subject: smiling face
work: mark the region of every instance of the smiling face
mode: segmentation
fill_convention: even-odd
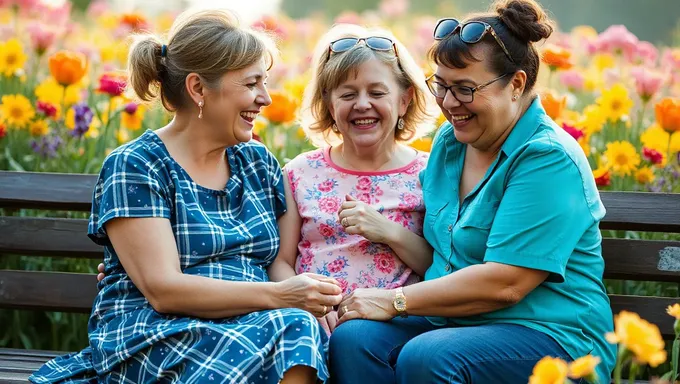
[[[405,114],[411,97],[409,92],[400,87],[391,68],[386,64],[374,58],[359,65],[346,80],[330,93],[329,109],[344,143],[352,146],[363,147],[369,147],[378,146],[389,141],[394,142],[396,125],[399,117]]]
[[[224,137],[227,142],[234,144],[250,141],[252,137],[253,122],[263,107],[271,104],[271,99],[266,89],[267,67],[264,60],[242,69],[228,72],[221,78],[219,87],[215,89],[205,88],[205,102],[203,119],[221,133],[220,136]]]
[[[521,95],[526,77],[523,71],[514,74],[510,74],[475,91],[473,95],[473,101],[468,103],[462,103],[455,98],[451,92],[446,92],[445,98],[437,98],[437,102],[445,116],[454,126],[454,132],[457,140],[463,143],[470,144],[481,150],[485,150],[493,146],[514,124],[520,112],[521,104],[518,100],[513,100],[513,95]],[[456,86],[461,86],[473,88],[487,83],[503,75],[492,72],[487,67],[484,60],[467,63],[466,68],[453,68],[442,65],[438,66],[433,80],[441,84],[452,87],[454,91],[459,92]],[[473,50],[475,57],[485,58],[484,46],[476,46]],[[459,94],[459,98],[465,100],[464,96]]]

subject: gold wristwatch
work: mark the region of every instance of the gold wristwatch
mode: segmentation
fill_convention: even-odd
[[[403,293],[403,289],[400,287],[396,289],[396,291],[395,296],[393,300],[393,305],[396,310],[401,317],[407,317],[407,304],[405,295]]]

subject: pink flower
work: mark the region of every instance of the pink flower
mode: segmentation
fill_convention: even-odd
[[[346,292],[349,287],[349,283],[345,279],[341,278],[336,278],[336,279],[340,285],[341,288],[344,293],[348,293]]]
[[[99,88],[96,90],[102,93],[105,93],[111,96],[119,96],[123,93],[127,83],[127,80],[125,76],[111,73],[103,73],[99,80]],[[137,108],[135,104],[135,112]],[[126,113],[127,111],[127,105],[126,107]],[[134,112],[130,113],[133,114]]]
[[[320,224],[319,229],[320,234],[325,238],[331,237],[335,235],[335,230],[330,226],[326,224]]]
[[[564,130],[568,133],[576,140],[578,140],[585,135],[583,131],[577,128],[566,123],[563,123],[562,126]]]
[[[318,190],[322,192],[328,192],[332,191],[332,190],[335,185],[335,183],[331,180],[327,180],[318,185]]]
[[[376,266],[381,272],[386,273],[391,273],[395,266],[395,261],[391,254],[385,253],[380,253],[374,256],[373,261]]]
[[[361,191],[370,191],[372,183],[370,178],[368,177],[359,177],[357,185],[357,189]]]
[[[336,198],[328,197],[324,197],[326,198],[321,198],[319,201],[319,207],[322,212],[329,213],[337,213],[339,210],[341,204],[340,203]]]
[[[680,49],[674,48],[676,49],[667,49],[662,56],[661,63],[664,71],[671,74],[671,78],[674,83],[680,82]]]
[[[346,11],[338,15],[334,21],[335,24],[359,24],[361,23],[361,19],[359,15],[355,12],[353,11]]]
[[[304,241],[300,242],[299,246],[304,249],[307,249],[311,247],[311,242],[308,240],[302,240]]]
[[[315,151],[307,156],[308,160],[317,160],[323,158],[323,153],[320,151]]]
[[[56,38],[56,33],[52,30],[45,28],[42,24],[36,23],[31,23],[27,28],[33,48],[39,56],[43,55],[50,47],[54,42]]]
[[[370,204],[371,202],[371,197],[369,193],[358,193],[355,198],[360,201],[365,202],[363,203]]]
[[[97,0],[90,3],[87,9],[87,14],[89,17],[96,18],[106,13],[109,9],[108,2],[104,0]]]
[[[635,81],[636,89],[638,94],[643,101],[647,102],[657,93],[662,86],[665,80],[665,76],[657,71],[649,70],[644,67],[636,67],[631,70],[631,74]]]
[[[578,91],[582,90],[584,87],[585,79],[581,71],[574,69],[570,69],[568,70],[561,71],[560,76],[560,80],[564,86],[573,91],[575,90]]]
[[[328,264],[328,271],[332,273],[336,273],[340,272],[344,268],[346,264],[344,260],[339,258],[335,260]]]
[[[595,43],[599,52],[606,52],[618,54],[622,54],[626,57],[633,57],[634,53],[637,52],[639,40],[636,36],[629,31],[627,29],[624,25],[612,25],[599,35]]]
[[[389,18],[395,18],[403,15],[407,12],[409,5],[408,0],[382,0],[379,5],[379,10],[381,14],[386,16]]]
[[[404,193],[402,196],[402,200],[400,204],[400,207],[404,209],[410,210],[414,210],[420,203],[420,198],[414,194],[408,193]]]
[[[267,32],[273,33],[279,38],[283,41],[285,41],[288,35],[288,31],[285,29],[284,25],[277,20],[274,16],[268,15],[263,15],[259,20],[255,21],[252,25],[253,28]]]
[[[646,41],[642,41],[637,45],[637,49],[634,56],[631,61],[638,62],[645,65],[654,66],[656,63],[659,54],[657,48],[651,43]]]
[[[298,267],[298,273],[307,272],[311,270],[311,265],[313,261],[313,255],[310,253],[308,253],[303,255],[300,259]]]

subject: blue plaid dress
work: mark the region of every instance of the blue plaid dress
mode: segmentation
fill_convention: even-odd
[[[299,364],[317,369],[318,380],[325,381],[328,377],[326,363],[327,339],[313,315],[298,309],[265,310],[235,317],[215,320],[161,314],[155,311],[126,274],[104,230],[104,223],[116,217],[162,217],[170,220],[175,237],[183,272],[223,280],[258,282],[269,281],[265,268],[274,260],[279,248],[279,234],[276,219],[285,212],[285,197],[281,170],[278,163],[265,147],[253,141],[226,148],[232,174],[224,190],[211,190],[196,184],[172,158],[158,136],[149,130],[136,140],[115,150],[105,159],[94,193],[92,213],[89,225],[89,237],[105,247],[106,278],[101,282],[88,325],[90,346],[83,351],[59,357],[46,363],[29,379],[36,383],[58,382],[191,383],[277,383],[288,369]]]

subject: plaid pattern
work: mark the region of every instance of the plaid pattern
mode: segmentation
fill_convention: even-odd
[[[261,282],[269,280],[265,268],[274,260],[279,248],[279,235],[276,219],[285,212],[285,197],[281,170],[277,161],[263,146],[255,142],[243,143],[226,150],[232,174],[224,190],[212,190],[196,184],[170,156],[163,143],[153,131],[147,131],[140,138],[117,149],[105,161],[95,188],[89,230],[90,239],[105,246],[106,277],[100,284],[88,326],[90,346],[81,352],[59,357],[47,363],[29,379],[35,383],[108,381],[136,383],[147,382],[174,382],[277,383],[287,369],[295,365],[306,365],[316,369],[320,380],[328,379],[326,364],[327,338],[312,315],[302,310],[286,309],[256,312],[241,316],[218,320],[209,320],[160,314],[155,311],[125,273],[105,232],[104,223],[116,217],[162,217],[170,220],[175,237],[183,272],[225,280]]]

